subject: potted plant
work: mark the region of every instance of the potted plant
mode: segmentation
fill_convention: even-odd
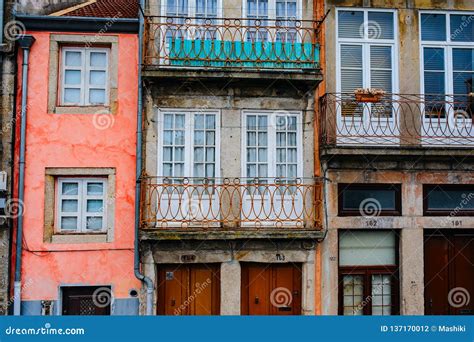
[[[385,95],[385,91],[381,89],[369,88],[363,89],[365,88],[359,88],[354,91],[355,97],[357,102],[379,102],[384,95]]]

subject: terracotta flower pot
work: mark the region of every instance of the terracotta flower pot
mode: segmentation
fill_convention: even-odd
[[[372,94],[358,93],[360,94],[355,94],[356,101],[359,102],[372,102],[370,103],[380,102],[380,100],[382,96],[381,94]]]

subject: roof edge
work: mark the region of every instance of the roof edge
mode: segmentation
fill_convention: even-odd
[[[80,32],[111,33],[138,33],[139,29],[139,20],[136,18],[113,18],[91,17],[60,16],[38,15],[20,15],[16,15],[16,19],[22,22],[27,30],[44,31]]]

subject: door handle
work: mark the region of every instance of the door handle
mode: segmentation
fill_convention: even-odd
[[[175,306],[176,304],[176,303],[175,299],[171,299],[171,306]]]
[[[254,300],[255,305],[256,304],[259,304],[259,297],[256,296]]]

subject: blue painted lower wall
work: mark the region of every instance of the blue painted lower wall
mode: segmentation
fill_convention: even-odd
[[[138,298],[125,298],[121,299],[117,297],[112,304],[111,313],[113,315],[138,315],[139,311],[139,302]],[[42,307],[41,300],[37,300],[35,301],[22,301],[21,306],[21,314],[26,316],[35,315],[41,315]],[[59,315],[58,301],[53,301],[53,315]]]

